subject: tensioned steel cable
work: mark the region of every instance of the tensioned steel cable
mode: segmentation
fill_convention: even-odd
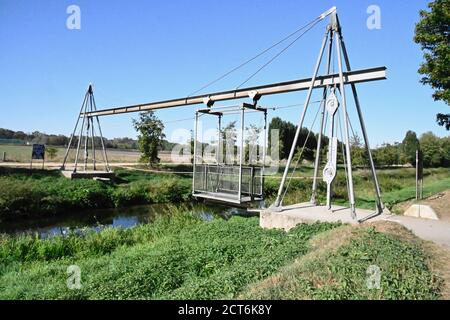
[[[341,151],[343,155],[343,159],[345,174],[346,185],[347,191],[347,195],[351,194],[350,193],[349,183],[348,179],[347,168],[347,159],[343,137],[342,125],[341,120],[341,115],[340,110],[337,111],[338,121],[339,119],[336,130],[337,132],[339,127],[341,142]],[[345,122],[345,118],[344,116],[344,120]]]
[[[276,47],[285,41],[307,28],[313,24],[315,24],[324,18],[318,17],[293,32],[274,44],[265,49],[256,55],[237,66],[225,73],[221,76],[210,82],[206,84],[197,90],[188,95],[189,97],[209,87],[214,84],[223,79],[232,73],[240,69],[249,63],[253,61],[272,49]]]
[[[309,31],[316,25],[321,21],[320,19],[316,21],[309,27],[309,28],[302,33],[278,53],[267,62],[263,65],[255,72],[251,75],[243,82],[236,87],[236,90],[240,88],[246,83],[250,80],[266,67],[270,64],[288,49],[293,45],[300,39]]]
[[[314,119],[312,123],[307,136],[301,150],[299,157],[293,170],[292,171],[291,176],[290,176],[287,184],[282,197],[281,196],[281,201],[282,203],[284,199],[290,186],[291,180],[292,180],[296,170],[302,158],[303,153],[310,136],[315,124],[319,114],[320,110],[320,106],[317,111]]]

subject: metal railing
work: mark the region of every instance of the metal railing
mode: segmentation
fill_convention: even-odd
[[[241,186],[239,187],[240,166],[236,165],[227,165],[223,164],[219,165],[203,164],[198,164],[195,166],[194,187],[194,193],[209,193],[233,195],[237,197],[244,196],[249,197],[252,199],[256,198],[261,199],[263,196],[263,172],[262,167],[250,166],[242,166],[242,173]]]

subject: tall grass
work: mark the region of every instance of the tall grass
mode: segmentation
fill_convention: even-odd
[[[189,214],[186,208],[181,207],[169,206],[167,212],[157,215],[154,221],[148,225],[139,225],[131,229],[113,228],[107,228],[99,232],[87,229],[85,234],[70,233],[65,236],[56,236],[51,239],[43,239],[30,235],[8,236],[10,235],[0,235],[0,265],[5,266],[12,263],[30,263],[40,261],[50,261],[65,258],[97,257],[106,254],[110,253],[121,246],[130,246],[142,243],[149,243],[162,236],[177,233],[182,229],[186,229],[201,222],[195,215]]]
[[[0,298],[13,299],[32,299],[36,298],[65,299],[205,299],[234,297],[241,289],[250,283],[264,278],[277,270],[283,265],[308,252],[307,240],[316,234],[335,227],[331,224],[301,225],[288,234],[282,231],[260,229],[257,218],[248,218],[235,217],[227,221],[218,219],[207,222],[195,218],[182,216],[175,219],[167,220],[161,217],[155,224],[142,226],[128,230],[102,232],[97,235],[91,234],[85,237],[75,236],[65,239],[40,240],[27,238],[16,241],[12,238],[4,239],[5,250],[2,254],[2,271],[0,275]],[[82,273],[82,290],[70,290],[66,287],[67,267],[74,264],[79,265]],[[32,249],[23,249],[32,242]]]
[[[0,221],[28,217],[37,217],[41,215],[53,215],[90,209],[120,207],[144,204],[191,201],[191,182],[190,177],[186,176],[158,174],[134,170],[116,169],[117,179],[111,184],[106,184],[98,181],[86,180],[68,180],[60,176],[58,171],[36,171],[0,168]],[[415,174],[414,169],[402,169],[379,170],[378,174],[384,201],[390,209],[394,204],[411,199],[415,196]],[[356,170],[354,176],[354,187],[357,206],[363,208],[375,208],[375,193],[369,170]],[[426,169],[424,180],[425,196],[450,188],[450,169]],[[285,205],[308,201],[311,193],[312,179],[293,179],[284,201]],[[339,204],[348,204],[347,187],[344,172],[340,171],[333,186],[334,203]],[[273,201],[279,186],[280,180],[274,177],[267,177],[265,185],[265,193],[267,197],[267,203]],[[319,195],[318,199],[321,203],[325,203],[326,186],[323,181],[319,181],[318,188]],[[305,170],[305,174],[310,175],[310,170]]]
[[[170,220],[167,216],[159,216],[154,223],[126,230],[106,230],[97,234],[91,233],[84,236],[74,235],[43,240],[26,237],[17,238],[3,237],[0,243],[0,299],[229,299],[236,298],[259,299],[435,299],[439,297],[440,283],[430,270],[422,247],[378,232],[371,228],[358,231],[334,251],[328,251],[311,244],[310,240],[323,233],[332,235],[343,227],[333,224],[300,225],[288,233],[278,230],[265,230],[259,227],[258,218],[234,217],[227,221],[219,219],[208,221],[203,221],[188,213],[176,212]],[[78,265],[81,271],[81,289],[71,290],[67,288],[67,268],[71,265]],[[367,268],[372,265],[379,267],[382,273],[380,290],[372,290],[367,287]],[[330,237],[329,241],[341,241]]]
[[[394,204],[415,198],[415,169],[400,168],[394,169],[379,170],[377,174],[382,192],[382,199],[388,208],[392,208]],[[373,181],[369,170],[357,170],[353,177],[356,206],[362,208],[375,208],[375,191]],[[426,197],[450,188],[450,171],[446,168],[439,168],[435,169],[425,169],[424,174],[424,196]],[[290,182],[290,187],[285,197],[284,204],[288,205],[310,200],[312,185],[312,179],[295,179]],[[348,205],[348,193],[345,175],[342,171],[338,173],[333,185],[333,201],[335,204]],[[265,187],[269,202],[274,200],[279,185],[280,179],[268,178]],[[325,203],[326,185],[323,181],[319,180],[318,187],[318,202]]]
[[[187,201],[190,197],[190,185],[189,181],[161,175],[145,175],[141,173],[140,179],[134,178],[132,172],[124,170],[118,170],[118,180],[110,184],[92,180],[69,180],[61,176],[58,171],[36,171],[0,168],[0,220],[4,221],[28,217],[37,217],[43,215],[52,215],[83,210],[129,206],[141,204],[176,202]]]
[[[405,299],[439,299],[441,282],[438,277],[431,272],[428,263],[428,255],[419,244],[401,240],[394,236],[378,232],[373,227],[357,230],[352,230],[347,242],[334,249],[333,243],[341,240],[332,238],[336,236],[347,236],[333,231],[326,235],[328,244],[323,245],[305,258],[301,258],[282,269],[271,277],[261,282],[254,283],[243,291],[240,298],[261,299],[327,299],[339,300],[348,299],[390,299],[394,300]]]

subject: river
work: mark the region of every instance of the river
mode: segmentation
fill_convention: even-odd
[[[69,214],[65,213],[51,217],[41,218],[25,219],[15,222],[6,222],[0,223],[0,233],[4,233],[12,235],[29,234],[35,235],[41,238],[48,238],[57,235],[64,235],[70,232],[82,233],[88,230],[100,231],[105,228],[109,227],[118,228],[129,228],[141,224],[151,223],[157,214],[162,214],[166,212],[171,212],[174,208],[185,211],[190,211],[195,213],[205,220],[210,220],[217,216],[226,219],[234,215],[248,215],[246,209],[238,208],[232,208],[215,204],[180,204],[176,205],[160,204],[147,205],[124,208],[94,210]]]

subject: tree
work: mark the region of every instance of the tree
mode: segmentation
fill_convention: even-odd
[[[387,166],[398,165],[400,162],[400,145],[396,143],[397,144],[387,144],[389,143],[385,144],[375,150],[373,155],[375,159],[374,159],[378,166],[379,165],[383,165]]]
[[[420,149],[420,144],[416,134],[414,131],[408,131],[405,137],[402,142],[402,150],[404,155],[404,159],[409,163],[414,166],[415,166],[416,158],[416,151]]]
[[[351,152],[352,164],[360,166],[365,166],[368,162],[367,153],[361,141],[361,138],[356,134],[349,138],[351,139],[350,140]]]
[[[158,157],[158,151],[162,146],[165,135],[163,132],[164,126],[162,122],[155,115],[153,111],[147,111],[139,114],[139,120],[133,119],[133,125],[135,129],[138,133],[138,146],[140,151],[142,152],[141,161],[147,163],[151,166],[155,164],[159,163],[160,159]]]
[[[425,167],[442,167],[449,166],[450,162],[450,138],[440,138],[436,136],[431,132],[428,132],[423,134],[420,138],[421,149],[423,154],[423,163]]]
[[[245,129],[247,134],[245,138],[245,162],[249,163],[250,164],[254,164],[257,162],[258,158],[258,140],[262,131],[263,128],[257,126],[253,124],[249,124],[251,125]]]
[[[296,126],[292,123],[288,121],[285,121],[278,117],[274,117],[271,121],[269,125],[269,145],[272,140],[271,136],[274,129],[279,130],[279,137],[280,141],[279,145],[280,149],[280,159],[286,159],[289,155],[295,135],[296,131]],[[312,131],[309,135],[309,130],[306,128],[302,128],[300,131],[299,138],[296,147],[301,149],[305,144],[305,149],[302,155],[303,158],[309,160],[314,160],[314,152],[317,146],[317,137]],[[308,136],[308,141],[305,140]],[[271,148],[270,144],[268,148]]]
[[[222,144],[221,151],[224,154],[220,155],[222,161],[229,164],[234,163],[236,150],[237,150],[236,141],[237,143],[237,138],[236,121],[232,121],[225,126],[221,131],[222,139]]]
[[[450,6],[450,0],[435,0],[427,5],[432,10],[428,12],[424,10],[420,11],[421,20],[416,26],[414,41],[420,44],[424,54],[424,61],[418,70],[420,74],[424,75],[421,80],[422,84],[431,86],[435,91],[433,95],[433,99],[443,101],[450,106]],[[445,126],[447,130],[450,130],[450,114],[440,114],[437,115],[437,123],[442,126]]]
[[[278,130],[279,138],[279,148],[280,152],[279,157],[280,159],[284,159],[288,157],[295,134],[296,127],[292,123],[284,121],[278,117],[274,117],[269,124],[268,128],[269,142],[269,148],[272,148],[271,144],[272,140],[272,130]]]
[[[53,147],[46,147],[45,152],[48,158],[51,160],[55,158],[57,154],[57,149]]]

